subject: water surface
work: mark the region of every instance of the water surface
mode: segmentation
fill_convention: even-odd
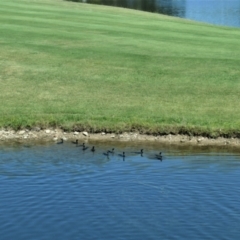
[[[15,144],[0,147],[0,230],[2,239],[135,239],[239,239],[240,213],[240,188],[238,182],[240,174],[240,160],[239,153],[221,149],[180,148],[156,144],[148,145],[141,143],[119,143],[92,143],[88,146],[96,145],[96,152],[84,151],[80,148],[70,143],[33,145]],[[163,161],[156,160],[153,156],[161,150],[163,154]],[[107,157],[103,153],[114,147],[116,153]],[[144,147],[144,153],[142,157],[134,152],[138,151]],[[127,153],[125,159],[118,155],[123,152]]]
[[[240,0],[82,0],[83,2],[108,5],[112,6],[116,6],[135,9],[146,11],[153,12],[184,18],[219,25],[227,26],[240,27]],[[80,0],[72,0],[75,1],[82,1]]]

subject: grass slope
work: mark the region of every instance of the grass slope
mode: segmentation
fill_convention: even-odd
[[[240,135],[240,110],[239,106],[240,86],[240,29],[214,26],[171,17],[131,10],[55,0],[0,0],[0,7],[0,118],[0,126],[18,128],[37,125],[46,126],[50,125],[99,131],[122,131],[139,130],[150,133],[176,133],[203,134],[212,136],[223,135],[229,136]]]

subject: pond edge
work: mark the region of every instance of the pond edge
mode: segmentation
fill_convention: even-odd
[[[109,133],[104,132],[98,133],[90,133],[86,131],[74,131],[68,132],[61,129],[55,128],[43,129],[37,128],[34,130],[24,129],[16,131],[11,129],[0,129],[0,142],[17,141],[23,142],[26,141],[44,141],[48,142],[51,141],[56,142],[62,139],[65,141],[71,141],[77,139],[83,142],[87,142],[92,140],[97,141],[146,141],[157,142],[172,145],[170,144],[181,145],[188,145],[211,146],[228,146],[240,148],[240,138],[235,137],[227,138],[222,137],[212,138],[201,136],[192,136],[181,134],[172,134],[158,135],[142,134],[138,132]]]

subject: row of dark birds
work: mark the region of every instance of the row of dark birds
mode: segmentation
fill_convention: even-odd
[[[81,147],[82,147],[82,150],[85,151],[88,149],[90,149],[91,152],[95,152],[96,151],[95,146],[89,147],[84,144],[86,143],[79,144],[78,138],[77,140],[71,142],[74,144],[76,144],[76,146]],[[113,147],[110,151],[109,149],[108,151],[103,153],[103,155],[107,156],[109,158],[110,155],[114,155],[115,154],[115,150]],[[162,161],[163,159],[162,152],[158,153],[160,154],[154,154],[156,155],[152,158],[154,159]],[[143,155],[143,149],[140,149],[142,150],[135,152],[133,152],[131,153],[138,154],[142,157]],[[126,156],[125,152],[120,153],[122,154],[118,154],[118,156],[122,157],[123,159],[124,160]],[[64,143],[64,139],[62,137],[59,142],[56,143],[58,144],[62,144]]]

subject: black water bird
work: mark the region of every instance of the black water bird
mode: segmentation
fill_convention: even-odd
[[[140,154],[142,157],[143,153],[143,149],[141,149],[140,152],[133,152],[136,154]]]
[[[83,147],[84,148],[85,147],[85,143],[80,144],[82,145],[77,144],[76,146]]]
[[[93,152],[95,152],[95,147],[93,146],[91,150]]]
[[[124,154],[119,154],[120,157],[125,158],[125,152],[122,153]]]
[[[160,152],[160,153],[155,155],[156,159],[160,160],[161,162],[163,157],[162,155],[162,152]]]
[[[82,150],[84,151],[88,149],[89,148],[85,146],[85,145],[84,143]]]
[[[71,142],[74,144],[77,144],[78,146],[78,141],[80,140],[76,139],[76,140]]]
[[[23,146],[26,148],[31,148],[31,145],[27,145],[29,144]]]
[[[108,150],[109,153],[114,154],[114,148],[111,149],[113,150]]]
[[[106,158],[109,158],[109,151],[105,152],[102,154],[108,157]]]
[[[102,155],[109,156],[109,149],[108,151],[103,153],[104,154]]]
[[[158,152],[160,153],[155,155],[157,157],[162,157],[162,152]]]
[[[119,154],[119,157],[120,155],[123,159],[124,162],[125,160],[125,152],[122,153],[124,154]]]
[[[59,142],[56,143],[58,144],[63,144],[64,141],[62,137]]]

